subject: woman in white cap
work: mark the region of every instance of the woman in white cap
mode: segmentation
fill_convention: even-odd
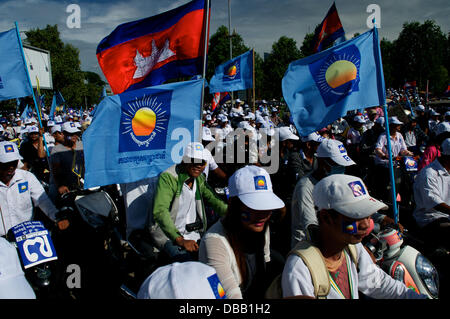
[[[284,202],[273,193],[270,177],[264,169],[253,165],[249,165],[236,171],[229,179],[229,204],[226,216],[211,227],[203,238],[200,245],[199,260],[215,268],[226,294],[229,299],[256,298],[262,297],[268,285],[272,280],[270,268],[272,267],[270,251],[270,241],[268,223],[273,211],[284,207]]]

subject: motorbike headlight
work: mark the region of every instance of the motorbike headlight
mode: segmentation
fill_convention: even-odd
[[[402,265],[397,265],[394,271],[393,278],[404,283],[405,283],[404,276],[405,278],[405,273],[404,269]]]
[[[415,267],[422,281],[429,291],[433,298],[438,298],[439,286],[439,277],[437,271],[428,259],[423,256],[424,255],[419,254],[416,259]]]

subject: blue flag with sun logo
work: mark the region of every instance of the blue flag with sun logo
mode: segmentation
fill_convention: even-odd
[[[182,151],[187,144],[198,139],[199,131],[195,126],[196,120],[200,121],[202,84],[204,80],[200,80],[180,82],[129,91],[116,95],[105,97],[98,106],[90,125],[83,135],[85,166],[84,187],[89,188],[97,186],[134,182],[146,178],[155,176],[180,160]]]
[[[304,136],[321,129],[343,116],[350,110],[361,109],[369,107],[385,105],[385,89],[378,37],[376,28],[375,28],[357,37],[321,52],[297,61],[292,62],[289,66],[282,81],[283,96],[290,110],[295,125],[300,135]]]
[[[253,49],[220,65],[215,69],[215,73],[211,79],[209,85],[209,89],[210,93],[244,90],[253,87]]]

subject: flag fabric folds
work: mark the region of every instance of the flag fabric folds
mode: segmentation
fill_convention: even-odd
[[[212,103],[212,111],[214,112],[217,107],[222,105],[227,101],[231,99],[231,97],[229,93],[227,92],[216,92],[215,94],[214,92]]]
[[[155,176],[175,163],[181,161],[182,151],[187,144],[199,138],[199,129],[194,129],[196,120],[200,120],[201,98],[203,79],[199,80],[180,82],[125,92],[119,95],[107,96],[98,106],[90,125],[83,135],[83,140],[85,156],[85,188],[113,184],[134,182],[149,177]]]
[[[55,114],[57,105],[56,100],[56,96],[54,93],[52,100],[51,108],[49,114],[49,119],[53,121],[54,119]]]
[[[8,31],[0,33],[0,101],[28,96],[33,94],[27,75],[22,55],[22,49],[18,37],[16,29],[15,28]]]
[[[347,113],[346,111],[382,105],[385,103],[385,95],[384,80],[377,32],[375,28],[357,37],[321,52],[303,59],[292,62],[289,66],[282,80],[282,87],[283,95],[292,115],[296,127],[299,133],[304,136],[321,129]]]
[[[205,39],[204,20],[206,12],[205,5],[205,0],[194,0],[182,6],[155,16],[119,25],[114,31],[100,42],[97,48],[97,56],[99,64],[114,94],[119,94],[125,91],[162,84],[165,80],[202,74]]]
[[[215,73],[211,79],[209,85],[210,94],[211,93],[244,90],[253,87],[253,51],[249,49],[249,51],[220,65],[215,69]]]
[[[336,7],[334,2],[327,14],[321,23],[317,28],[314,37],[314,52],[319,52],[323,50],[327,46],[331,43],[336,42],[345,42],[345,33],[336,8]]]

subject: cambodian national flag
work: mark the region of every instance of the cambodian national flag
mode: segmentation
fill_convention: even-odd
[[[317,27],[314,38],[314,52],[319,52],[323,50],[323,48],[336,41],[341,42],[345,41],[345,33],[338,14],[336,7],[334,2],[326,16],[323,20],[321,24]]]
[[[85,165],[84,188],[107,185],[133,182],[157,175],[175,163],[181,162],[183,150],[187,144],[198,139],[200,126],[201,100],[204,79],[199,80],[179,82],[129,91],[116,95],[105,97],[97,107],[90,125],[83,135]]]
[[[445,96],[450,96],[450,85],[448,85],[447,89],[444,93]]]
[[[217,107],[217,106],[221,106],[223,104],[227,101],[231,99],[230,94],[227,92],[216,92],[213,97],[212,104],[212,111],[214,112]]]
[[[155,16],[119,25],[113,32],[102,40],[97,48],[97,56],[99,64],[114,94],[119,94],[125,91],[161,84],[170,79],[202,74],[205,39],[205,0],[194,0],[182,6]]]
[[[416,86],[416,81],[412,81],[410,82],[406,82],[404,85],[404,89],[406,89],[415,88]]]
[[[296,127],[300,135],[304,136],[321,129],[343,116],[350,110],[361,109],[385,104],[385,90],[384,81],[377,30],[375,28],[357,37],[318,53],[293,62],[289,65],[285,75],[282,80],[282,87],[283,95],[292,115]]]

